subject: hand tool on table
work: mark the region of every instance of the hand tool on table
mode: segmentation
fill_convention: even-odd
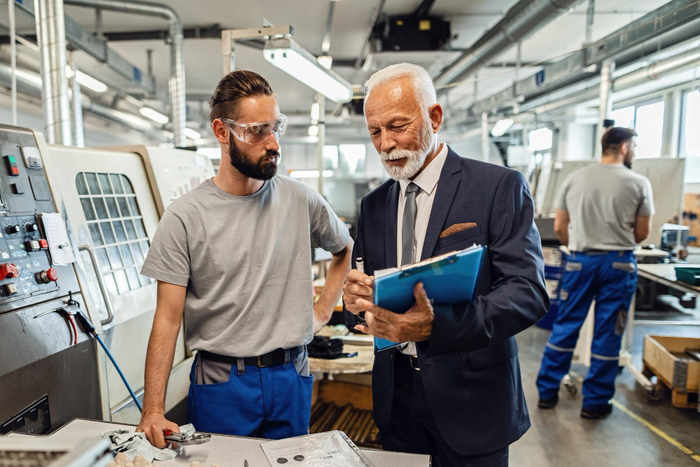
[[[211,441],[211,434],[199,433],[183,433],[168,431],[164,432],[164,438],[166,441],[176,443],[183,446],[190,445],[196,445],[203,444],[207,442]]]

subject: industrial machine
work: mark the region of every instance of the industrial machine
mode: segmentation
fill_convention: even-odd
[[[86,312],[87,308],[71,258],[79,255],[71,233],[71,224],[63,217],[56,215],[58,203],[52,196],[42,159],[43,138],[26,129],[0,125],[0,155],[3,159],[0,177],[0,435],[12,431],[43,434],[52,431],[75,417],[102,418],[96,344],[74,323],[73,316],[78,311]]]
[[[114,458],[109,440],[96,438],[88,439],[75,438],[20,436],[16,435],[0,439],[0,467],[103,467],[109,464]]]
[[[137,395],[142,398],[146,351],[156,305],[156,283],[139,273],[161,216],[171,202],[214,174],[210,160],[190,151],[136,146],[125,148],[93,149],[46,145],[38,132],[36,136],[50,184],[61,213],[72,225],[80,253],[76,264],[82,271],[80,283],[88,298],[87,305],[95,319],[95,325]],[[128,391],[105,355],[99,354],[101,397],[97,396],[101,403],[105,419],[127,423],[138,423],[140,414]],[[188,390],[191,355],[185,346],[182,330],[178,340],[166,398],[166,411],[173,409],[185,399]]]

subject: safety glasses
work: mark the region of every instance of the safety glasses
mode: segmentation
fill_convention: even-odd
[[[283,136],[287,128],[288,120],[285,115],[280,114],[280,118],[266,122],[247,123],[249,124],[240,123],[232,119],[222,118],[221,120],[238,140],[247,144],[255,145],[263,143],[269,139],[270,135],[274,135],[278,140]]]

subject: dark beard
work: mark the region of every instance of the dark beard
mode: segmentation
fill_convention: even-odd
[[[258,162],[253,162],[250,157],[237,147],[231,135],[229,146],[229,155],[232,166],[243,175],[249,178],[265,181],[275,177],[277,170],[277,163],[265,161],[265,158],[273,156],[279,157],[279,151],[268,150],[266,156]]]
[[[624,160],[623,165],[629,169],[632,169],[632,161],[625,161]]]

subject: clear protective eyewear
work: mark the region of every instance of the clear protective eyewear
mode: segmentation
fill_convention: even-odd
[[[274,135],[278,140],[283,136],[286,130],[288,122],[288,118],[284,115],[280,114],[280,118],[266,122],[247,123],[249,124],[240,123],[232,119],[222,118],[221,120],[238,140],[247,144],[255,145],[263,143],[269,139],[270,135]]]

